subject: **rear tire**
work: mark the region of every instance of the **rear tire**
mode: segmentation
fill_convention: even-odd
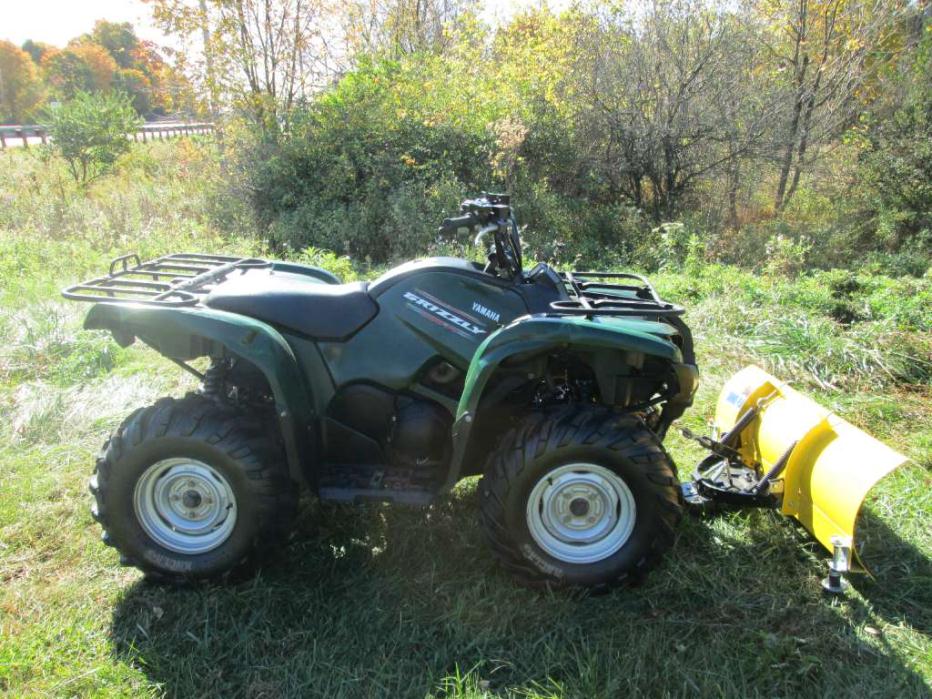
[[[119,550],[121,564],[138,567],[150,578],[174,583],[210,579],[248,570],[286,539],[296,510],[297,492],[285,469],[282,450],[264,422],[194,393],[182,399],[164,398],[149,407],[135,411],[113,433],[100,454],[89,487],[96,500],[91,513],[103,528],[103,541]]]
[[[594,406],[572,406],[530,416],[503,437],[479,486],[483,526],[498,560],[523,584],[534,587],[582,587],[598,591],[642,579],[674,542],[675,528],[682,517],[681,496],[673,465],[657,438],[639,419]]]

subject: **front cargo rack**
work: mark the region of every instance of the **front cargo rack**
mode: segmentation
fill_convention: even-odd
[[[142,262],[137,254],[133,253],[116,258],[112,261],[107,275],[67,287],[61,293],[67,299],[97,303],[129,303],[159,306],[181,307],[197,305],[202,297],[218,283],[234,272],[271,266],[271,262],[263,259],[193,253],[180,253],[167,255],[148,262]]]
[[[552,302],[549,307],[559,315],[578,315],[591,319],[597,316],[654,318],[664,322],[675,328],[680,337],[678,343],[685,363],[694,364],[695,358],[691,331],[681,317],[686,310],[682,307],[663,300],[645,277],[632,273],[600,272],[562,272],[560,276],[570,297],[566,300]],[[617,283],[624,280],[630,283]]]
[[[555,301],[550,304],[551,308],[559,314],[592,316],[680,316],[685,312],[682,307],[662,300],[647,279],[640,275],[629,273],[605,272],[564,272],[560,274],[570,296],[569,300]],[[632,281],[637,283],[620,283],[606,280],[619,280]]]

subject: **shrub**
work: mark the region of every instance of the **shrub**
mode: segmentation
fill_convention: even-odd
[[[475,120],[465,123],[429,112],[431,105],[410,105],[395,94],[403,68],[391,61],[367,63],[310,104],[292,113],[287,135],[251,142],[248,133],[240,150],[241,169],[248,182],[248,195],[261,228],[267,232],[273,250],[300,250],[311,245],[377,263],[422,253],[436,241],[436,231],[441,217],[455,213],[462,197],[494,186],[489,165],[494,136]]]
[[[870,246],[891,252],[899,252],[909,245],[913,248],[909,253],[923,255],[927,261],[932,253],[932,100],[926,88],[917,99],[908,100],[887,119],[873,125],[869,132],[870,147],[861,155],[858,172],[862,186],[857,192],[865,219],[862,229],[862,236]]]
[[[807,258],[813,246],[805,235],[797,239],[777,234],[768,241],[766,249],[766,262],[764,266],[767,273],[771,275],[781,275],[794,277],[806,268]]]
[[[111,170],[120,155],[128,151],[131,143],[127,135],[139,126],[140,120],[132,106],[130,97],[122,93],[93,93],[79,92],[69,101],[51,109],[48,113],[48,124],[54,149],[67,163],[70,171],[76,182],[83,186]]]

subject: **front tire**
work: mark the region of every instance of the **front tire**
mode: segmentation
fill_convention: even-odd
[[[502,564],[524,584],[535,587],[556,586],[601,589],[642,579],[674,542],[674,530],[683,513],[675,468],[655,435],[637,417],[621,415],[597,406],[570,406],[554,411],[535,414],[505,435],[479,485],[482,521],[493,550]]]
[[[130,415],[110,437],[99,457],[89,486],[96,500],[91,513],[103,528],[103,541],[119,550],[122,564],[135,566],[156,580],[176,582],[210,579],[249,569],[286,539],[296,509],[297,493],[284,468],[282,451],[263,421],[193,393],[182,399],[165,398]]]

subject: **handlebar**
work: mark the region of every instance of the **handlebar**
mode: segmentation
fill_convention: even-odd
[[[444,219],[438,229],[439,235],[454,234],[461,228],[479,229],[474,241],[477,247],[482,243],[482,239],[490,233],[494,233],[494,250],[490,252],[487,271],[500,270],[510,278],[520,278],[522,271],[521,251],[516,222],[510,204],[510,195],[483,193],[480,198],[463,201],[460,208],[463,215]]]
[[[469,213],[462,216],[447,218],[442,221],[439,232],[442,233],[454,233],[461,228],[472,228],[479,223],[475,214]]]

